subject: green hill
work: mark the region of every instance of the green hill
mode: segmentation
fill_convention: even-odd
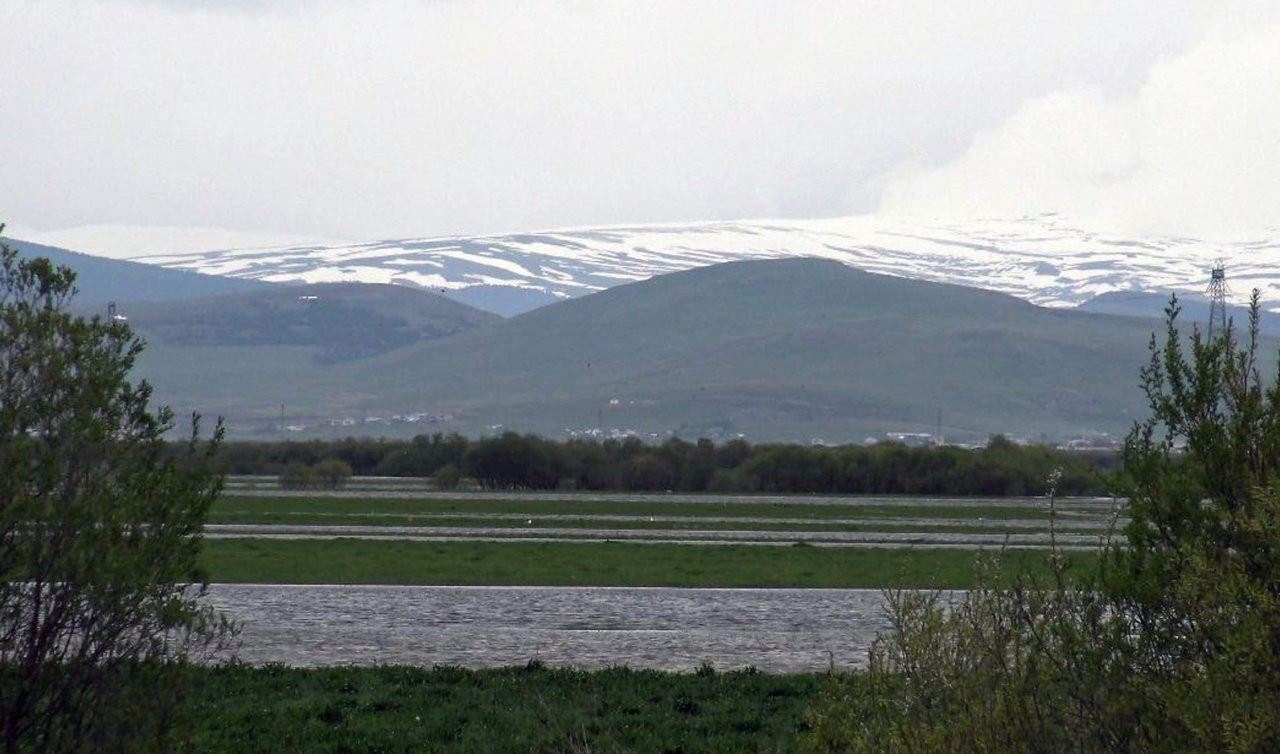
[[[298,422],[418,411],[454,417],[442,427],[474,433],[494,425],[559,435],[567,428],[621,428],[689,436],[743,433],[754,439],[857,441],[889,431],[934,431],[941,411],[943,430],[949,437],[978,439],[994,432],[1065,437],[1084,432],[1122,433],[1146,409],[1137,385],[1148,337],[1160,324],[1148,320],[1039,308],[1003,294],[868,274],[828,261],[803,259],[734,263],[676,273],[549,306],[514,318],[436,340],[424,340],[367,358],[317,366],[317,346],[164,346],[146,356],[145,366],[166,401],[228,415],[234,424],[262,426],[285,406]]]
[[[233,346],[301,346],[315,349],[313,361],[322,363],[360,359],[423,341],[433,340],[499,321],[501,317],[456,302],[427,290],[390,285],[339,283],[301,286],[276,286],[263,290],[171,302],[122,302],[117,309],[152,345],[228,347]]]

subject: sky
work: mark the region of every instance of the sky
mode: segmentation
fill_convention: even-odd
[[[797,0],[485,0],[229,0],[0,0],[0,217],[11,236],[115,256],[297,242],[467,235],[600,225],[764,218],[823,218],[858,214],[955,219],[1059,212],[1101,232],[1241,239],[1280,229],[1280,3],[1248,0],[1039,1]]]

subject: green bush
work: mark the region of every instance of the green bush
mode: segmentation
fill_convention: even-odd
[[[315,465],[311,470],[312,475],[316,482],[328,489],[337,489],[345,485],[352,475],[352,466],[339,458],[326,458]]]
[[[174,718],[186,681],[189,660],[217,650],[231,635],[231,627],[204,602],[205,580],[199,565],[204,518],[222,485],[208,461],[222,434],[220,425],[209,442],[199,441],[196,416],[183,451],[168,453],[163,435],[175,427],[169,409],[151,410],[151,386],[129,378],[142,344],[124,321],[71,315],[74,273],[43,258],[24,259],[0,242],[0,735],[5,752],[153,751],[174,749],[181,737]]]
[[[282,471],[279,477],[279,483],[282,488],[295,490],[309,488],[313,483],[313,473],[311,467],[301,462],[295,461],[287,464]]]
[[[810,713],[808,743],[818,751],[1186,752],[1280,752],[1280,387],[1264,387],[1256,370],[1258,304],[1255,294],[1251,327],[1243,345],[1232,330],[1208,342],[1196,331],[1186,340],[1178,333],[1176,300],[1169,308],[1165,343],[1151,342],[1151,361],[1141,372],[1152,415],[1128,435],[1118,486],[1128,497],[1126,540],[1099,547],[1099,568],[1088,575],[1071,574],[1059,552],[1050,555],[1053,576],[1046,584],[1022,574],[1002,589],[999,556],[981,562],[981,586],[963,596],[901,592],[888,594],[892,627],[874,646],[866,675],[836,675]]]
[[[452,490],[458,487],[462,479],[461,471],[454,464],[450,463],[442,466],[436,470],[432,478],[435,485],[438,489],[445,490]]]

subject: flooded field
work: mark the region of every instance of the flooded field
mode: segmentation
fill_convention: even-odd
[[[238,658],[251,663],[279,662],[297,666],[397,664],[485,667],[523,664],[534,659],[553,665],[598,668],[615,665],[672,670],[692,670],[707,662],[720,670],[750,666],[769,672],[819,671],[831,667],[859,667],[865,664],[867,647],[886,624],[882,594],[876,590],[487,587],[424,587],[235,585],[214,584],[210,602],[234,617],[244,628]]]
[[[1042,549],[1054,544],[1063,549],[1084,550],[1096,548],[1102,538],[1116,538],[1125,521],[1116,500],[1096,498],[1058,499],[1051,510],[1046,498],[960,498],[769,495],[428,492],[422,490],[381,488],[294,492],[238,486],[214,508],[206,534],[211,538],[304,539],[390,539],[422,542],[477,541],[675,543],[697,545],[790,545],[800,542],[823,547],[1024,548]]]
[[[584,584],[568,587],[257,585],[215,585],[211,598],[244,626],[239,658],[252,663],[279,662],[292,665],[375,664],[506,666],[531,661],[590,668],[610,666],[688,670],[706,663],[724,669],[751,666],[774,672],[862,666],[870,643],[886,624],[881,593],[874,589],[641,588],[586,586],[593,583],[719,586],[870,586],[895,583],[912,567],[916,585],[932,584],[936,571],[970,573],[973,558],[944,551],[1093,550],[1123,524],[1122,508],[1110,499],[964,498],[629,494],[434,492],[387,484],[368,488],[294,493],[242,484],[231,490],[213,510],[205,535],[216,544],[239,547],[234,580],[428,584]],[[895,553],[854,559],[850,552],[887,549]],[[833,572],[831,562],[851,563]]]

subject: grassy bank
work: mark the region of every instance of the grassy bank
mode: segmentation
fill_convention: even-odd
[[[797,750],[804,727],[804,713],[825,682],[822,675],[769,675],[748,671],[679,674],[618,669],[591,672],[533,667],[484,670],[401,668],[397,667],[305,669],[233,666],[198,670],[196,690],[183,711],[196,752],[306,752],[773,752]]]
[[[806,546],[695,546],[671,544],[494,542],[445,542],[373,541],[352,539],[312,540],[215,539],[206,541],[202,560],[211,581],[229,583],[323,583],[346,584],[611,586],[876,588],[890,586],[921,588],[964,588],[972,586],[975,552],[966,550],[829,548]],[[1017,550],[1004,554],[1010,569],[1045,573],[1044,552]],[[1093,553],[1068,553],[1081,568],[1093,562]]]
[[[489,514],[581,516],[624,515],[640,517],[685,517],[802,518],[814,520],[849,518],[929,518],[1048,519],[1043,499],[1031,498],[922,499],[849,497],[843,503],[807,502],[805,496],[793,496],[790,503],[770,500],[744,502],[740,497],[719,499],[715,496],[683,496],[700,502],[667,500],[661,495],[640,496],[627,500],[609,500],[607,496],[551,497],[544,495],[483,495],[436,498],[423,494],[386,497],[371,495],[238,495],[231,493],[217,500],[208,517],[210,523],[327,523],[354,518],[373,519],[387,525],[422,525],[433,516],[460,517]],[[1074,503],[1064,500],[1059,505],[1069,507]],[[1090,501],[1086,504],[1096,508],[1098,503]]]

